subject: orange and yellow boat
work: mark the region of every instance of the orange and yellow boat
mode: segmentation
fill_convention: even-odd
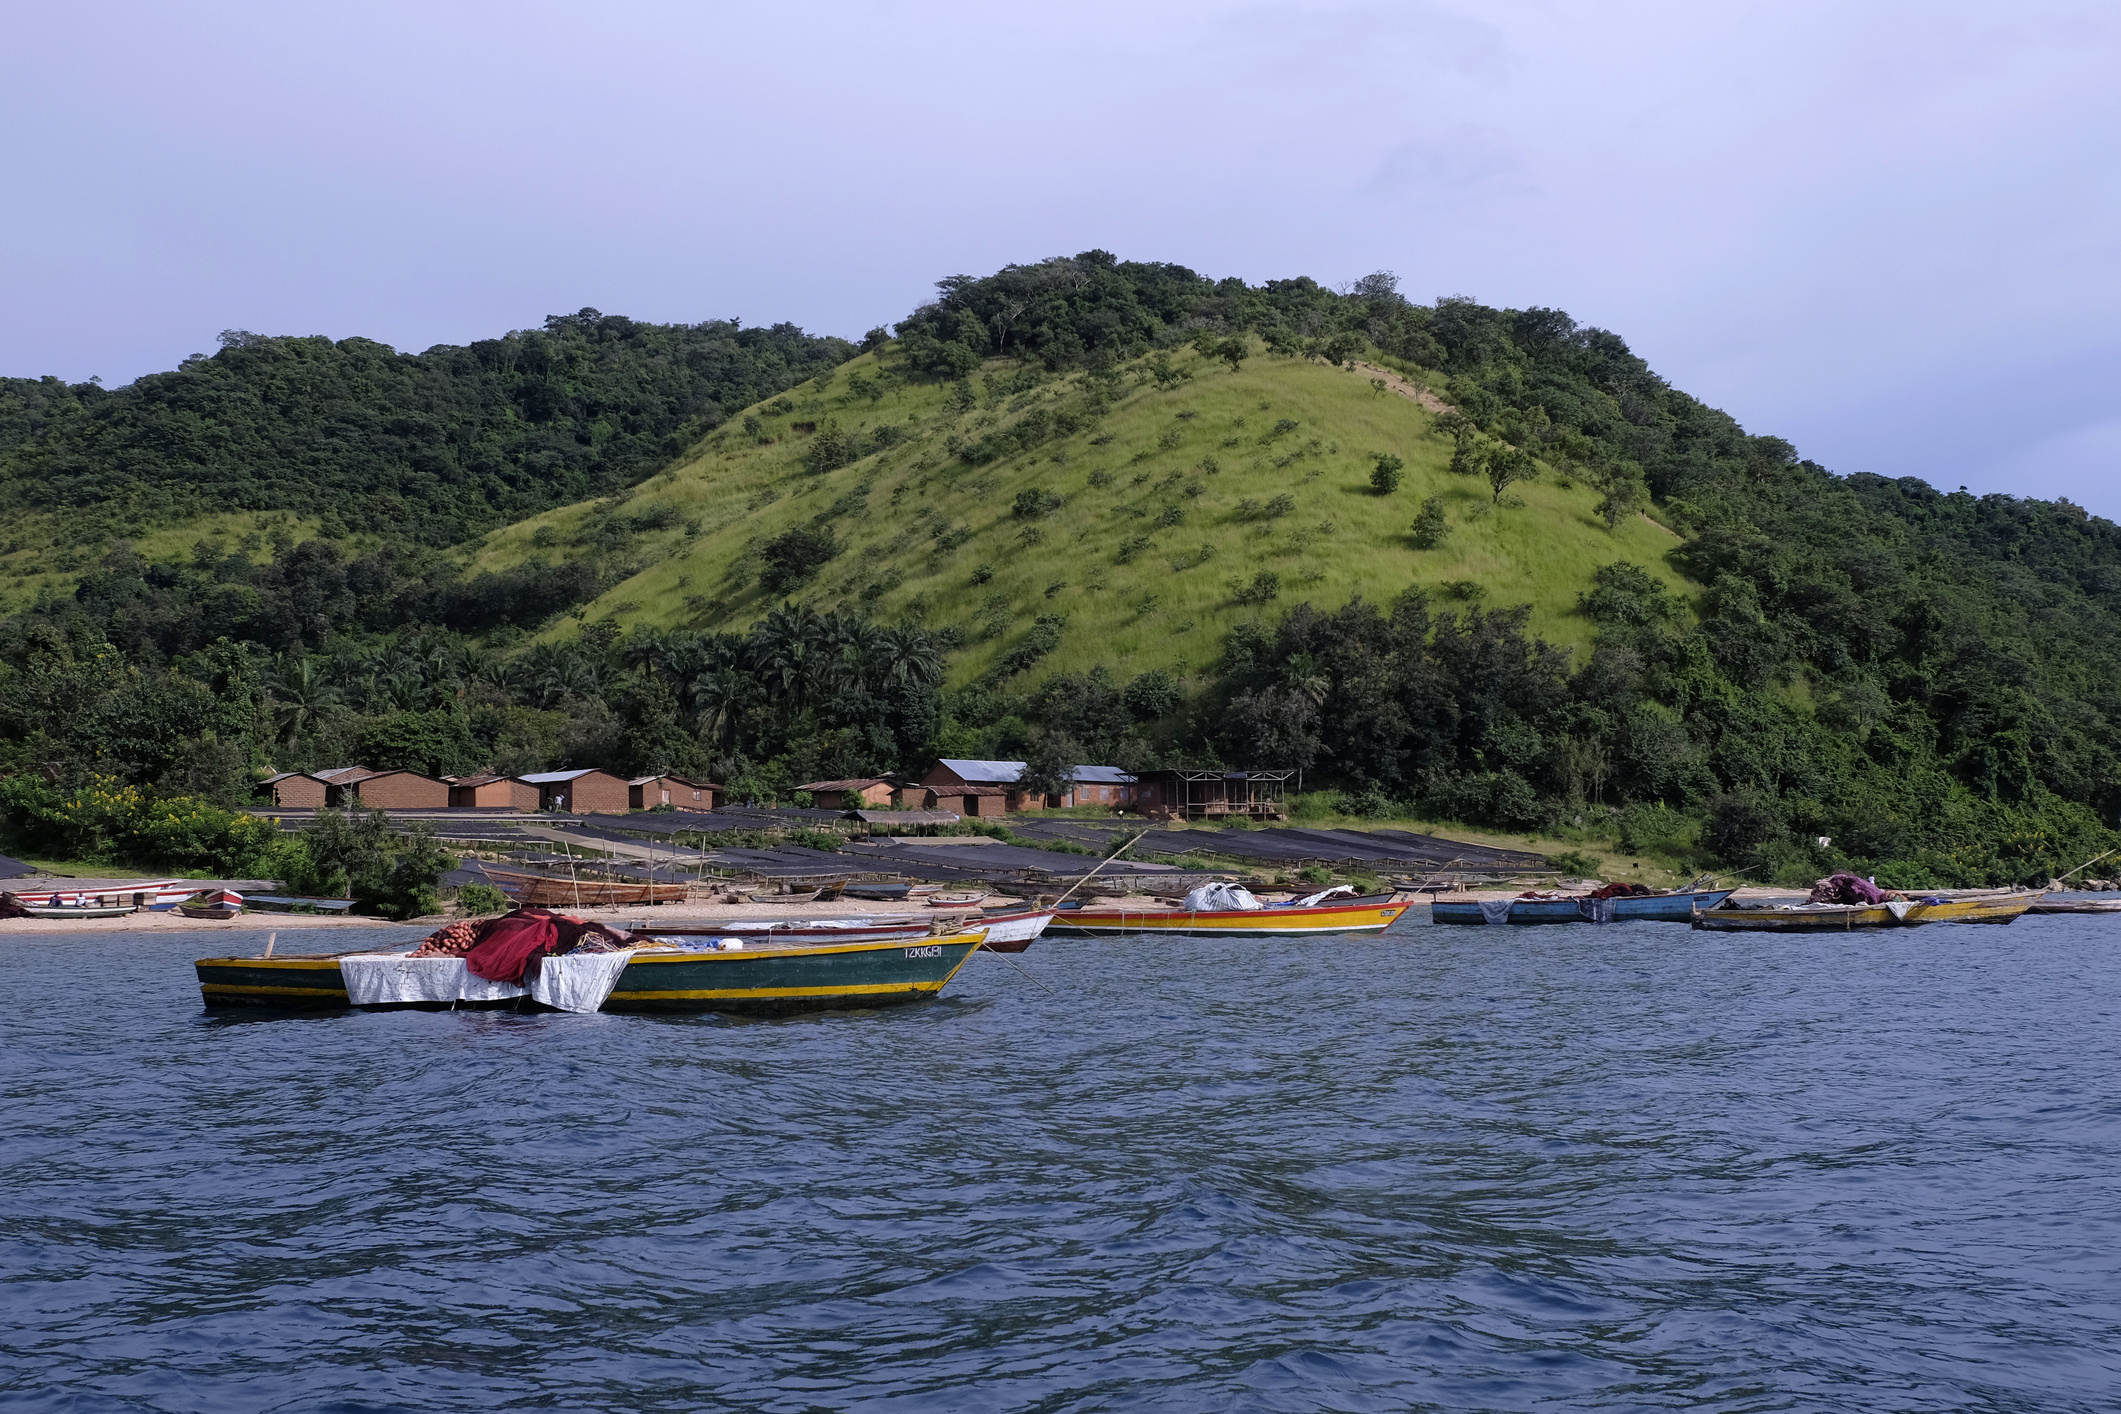
[[[1263,908],[1207,911],[1189,910],[1177,905],[1122,907],[1061,906],[1046,929],[1048,935],[1109,935],[1153,933],[1225,937],[1255,937],[1384,931],[1413,904],[1395,901],[1395,894],[1378,895],[1336,899],[1310,906],[1267,906]]]

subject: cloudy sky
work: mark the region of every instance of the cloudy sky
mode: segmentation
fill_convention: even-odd
[[[1678,3],[1505,0],[1354,5],[1075,0],[1067,5],[582,3],[130,4],[13,6],[0,56],[0,114],[10,135],[0,236],[0,373],[125,381],[211,347],[220,329],[372,336],[407,350],[467,341],[586,306],[657,320],[735,317],[853,335],[904,315],[940,276],[1094,247],[1257,280],[1305,273],[1331,284],[1390,268],[1413,299],[1462,292],[1495,304],[1549,304],[1619,332],[1673,382],[1830,466],[2078,502],[2121,515],[2121,7],[2088,4]]]

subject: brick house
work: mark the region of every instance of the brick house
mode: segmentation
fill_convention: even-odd
[[[1135,777],[1115,767],[1085,765],[1073,767],[1073,784],[1069,790],[1056,796],[1028,793],[1017,785],[1027,764],[1020,761],[994,761],[946,758],[937,762],[921,781],[939,802],[956,794],[971,802],[967,790],[1000,791],[1008,811],[1096,804],[1120,807],[1131,803]],[[955,809],[950,804],[939,804],[932,808]],[[962,809],[959,813],[981,813]]]
[[[338,785],[342,797],[371,809],[439,809],[449,805],[450,788],[447,783],[407,770],[395,769],[342,777]]]
[[[254,788],[257,793],[267,796],[275,807],[295,809],[312,809],[326,804],[327,783],[314,774],[300,772],[288,772],[275,775],[260,783]]]
[[[810,794],[814,808],[843,810],[890,808],[896,785],[887,778],[855,778],[851,779],[817,781],[794,787]]]
[[[536,787],[510,778],[488,773],[446,779],[449,788],[448,803],[453,808],[510,809],[529,812],[537,810],[539,795]]]
[[[612,774],[591,768],[520,775],[514,779],[539,791],[537,809],[581,813],[627,813],[629,806],[629,782]]]
[[[638,777],[628,783],[628,804],[631,809],[640,810],[666,805],[681,811],[705,811],[714,809],[717,794],[722,788],[719,784],[670,775]]]
[[[346,766],[309,772],[282,773],[269,778],[253,789],[269,796],[273,804],[278,807],[311,809],[321,806],[342,807],[349,801],[345,790],[349,783],[377,774],[362,766]]]

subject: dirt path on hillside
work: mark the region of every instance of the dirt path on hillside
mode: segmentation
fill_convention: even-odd
[[[1388,369],[1364,361],[1353,361],[1350,366],[1376,380],[1382,380],[1388,391],[1413,400],[1433,413],[1441,413],[1452,409],[1450,405],[1433,392]]]

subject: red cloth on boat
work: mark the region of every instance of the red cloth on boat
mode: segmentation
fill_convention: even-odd
[[[587,935],[622,943],[625,936],[606,926],[579,918],[535,909],[519,909],[480,925],[478,942],[464,954],[469,970],[484,978],[522,985],[534,963],[543,956],[564,954],[575,950]]]
[[[1620,897],[1645,896],[1651,895],[1656,891],[1648,886],[1623,882],[1608,883],[1587,896],[1595,901]]]
[[[466,965],[472,973],[489,980],[520,984],[527,973],[532,960],[557,950],[560,936],[550,913],[516,910],[482,926],[480,940],[465,956]]]
[[[1846,872],[1839,872],[1816,882],[1807,899],[1811,903],[1876,905],[1885,901],[1886,893],[1868,879]]]

